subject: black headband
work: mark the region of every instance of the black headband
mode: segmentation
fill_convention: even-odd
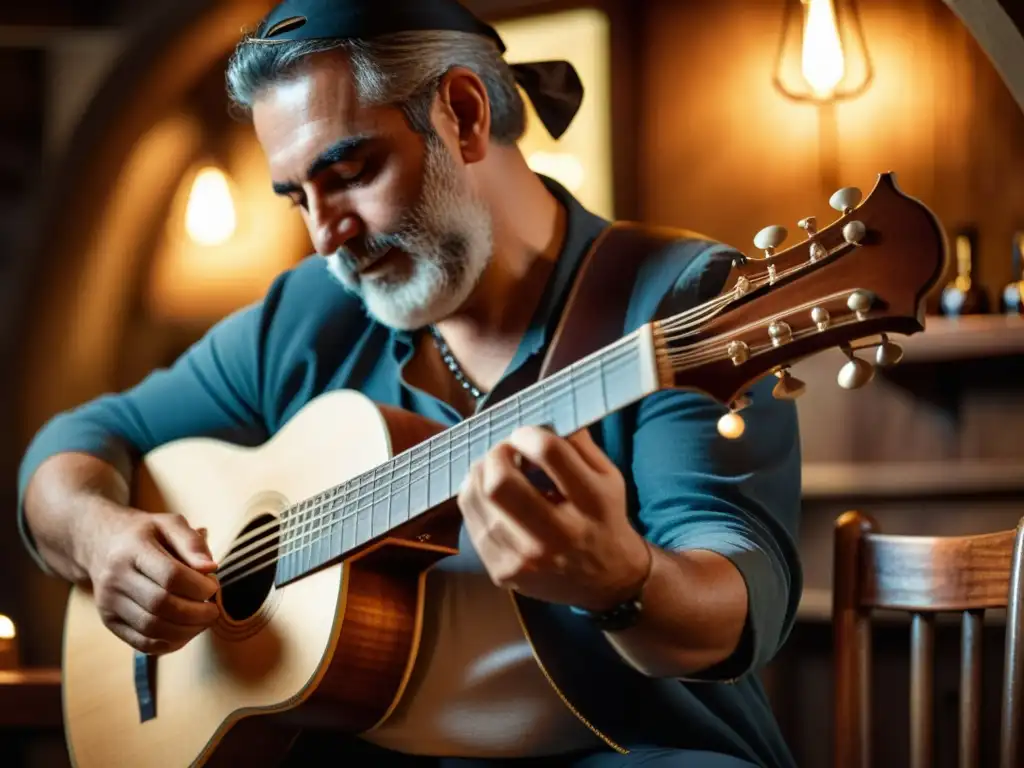
[[[502,54],[507,50],[496,30],[479,19],[456,0],[283,0],[264,20],[252,41],[268,43],[330,39],[368,39],[392,33],[408,31],[447,30],[479,34],[491,39]],[[516,80],[528,96],[545,128],[555,140],[564,133],[577,113],[583,98],[583,86],[575,69],[568,61],[552,61],[511,64]]]

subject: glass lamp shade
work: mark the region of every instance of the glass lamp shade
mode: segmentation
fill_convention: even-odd
[[[773,82],[776,88],[787,97],[796,101],[827,103],[853,98],[865,91],[873,78],[873,69],[855,0],[784,0],[785,6],[779,44],[773,74]]]

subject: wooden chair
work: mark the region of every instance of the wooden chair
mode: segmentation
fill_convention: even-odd
[[[911,616],[910,767],[919,768],[933,765],[932,729],[934,620],[938,613],[962,612],[959,736],[958,764],[962,768],[979,764],[982,645],[980,641],[985,610],[1006,607],[1006,637],[999,754],[1001,768],[1024,766],[1019,757],[1021,698],[1024,693],[1024,638],[1021,572],[1024,553],[1024,518],[1014,530],[981,535],[954,537],[930,537],[881,534],[874,520],[859,512],[847,512],[838,518],[835,529],[833,611],[835,694],[834,725],[834,768],[868,768],[871,763],[871,614],[876,609],[906,610]]]

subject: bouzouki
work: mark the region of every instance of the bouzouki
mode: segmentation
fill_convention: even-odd
[[[849,389],[868,382],[875,366],[856,352],[873,348],[877,365],[896,363],[901,353],[889,335],[924,331],[925,297],[944,272],[948,247],[939,222],[927,207],[899,191],[891,174],[882,174],[866,200],[852,187],[832,195],[839,218],[819,231],[811,219],[800,222],[807,239],[782,251],[783,228],[767,227],[755,239],[760,255],[735,259],[720,293],[684,312],[649,323],[598,346],[586,322],[564,323],[556,336],[558,352],[539,381],[448,430],[407,412],[379,405],[353,391],[331,392],[312,400],[263,446],[246,448],[207,438],[182,439],[145,455],[137,473],[133,503],[141,509],[181,513],[195,528],[203,528],[219,567],[221,619],[183,648],[160,657],[137,654],[104,627],[88,588],[72,588],[66,612],[63,665],[65,731],[71,760],[80,767],[203,765],[225,755],[226,737],[247,725],[257,732],[271,719],[330,726],[349,733],[361,733],[384,721],[401,698],[416,656],[424,605],[425,574],[436,561],[457,552],[459,516],[454,500],[472,462],[521,425],[546,424],[566,436],[663,388],[699,390],[723,404],[722,435],[735,437],[745,394],[754,381],[776,375],[775,396],[791,399],[801,388],[789,373],[790,363],[838,346],[850,357],[838,378]],[[603,272],[585,265],[574,292],[593,305]],[[630,229],[613,227],[594,247],[608,249],[602,263],[625,264],[613,250]]]

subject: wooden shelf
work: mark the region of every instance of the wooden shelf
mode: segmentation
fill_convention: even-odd
[[[951,495],[1024,494],[1024,460],[945,460],[874,463],[806,463],[802,469],[804,498],[814,500],[851,497],[890,498],[915,498]]]
[[[981,315],[950,318],[940,316],[928,316],[925,321],[925,331],[909,337],[902,337],[897,340],[905,351],[903,362],[935,362],[984,358],[1024,354],[1024,316]]]
[[[61,674],[59,669],[43,668],[26,668],[24,669],[0,671],[0,728],[47,728],[62,727]]]

